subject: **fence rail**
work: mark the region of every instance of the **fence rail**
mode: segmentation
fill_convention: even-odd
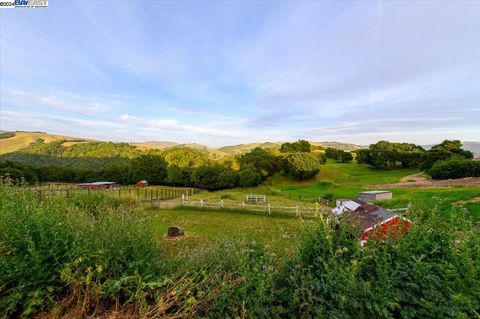
[[[311,206],[300,205],[292,206],[286,206],[279,204],[270,203],[262,204],[251,204],[244,202],[239,203],[237,202],[226,202],[222,200],[218,202],[213,202],[201,200],[195,201],[182,200],[178,205],[181,205],[187,207],[208,208],[215,209],[230,209],[263,212],[268,215],[269,215],[275,212],[291,214],[300,217],[319,217],[330,212],[330,208],[323,206],[318,203]]]
[[[197,190],[193,188],[189,188],[163,187],[159,188],[155,187],[135,188],[131,187],[119,187],[111,189],[86,189],[75,187],[73,186],[69,188],[49,188],[31,187],[29,189],[38,194],[39,198],[47,198],[53,196],[68,196],[76,194],[92,194],[105,193],[117,198],[129,198],[138,202],[149,201],[154,201],[165,200],[183,197],[195,194]]]

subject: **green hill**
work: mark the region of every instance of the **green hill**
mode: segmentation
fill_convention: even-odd
[[[284,142],[273,142],[255,143],[241,144],[230,146],[225,146],[218,149],[223,152],[232,155],[237,155],[246,153],[257,147],[264,148],[280,148]],[[363,146],[357,145],[349,143],[336,142],[332,142],[326,141],[320,142],[310,141],[311,144],[315,146],[319,146],[324,148],[331,147],[339,149],[346,151],[351,151],[365,147]]]

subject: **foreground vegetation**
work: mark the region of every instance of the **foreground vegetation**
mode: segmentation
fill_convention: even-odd
[[[100,195],[87,197],[81,195],[44,201],[20,187],[0,184],[0,317],[29,316],[41,312],[55,316],[73,318],[87,315],[96,316],[114,310],[120,316],[189,318],[193,317],[310,318],[324,317],[351,318],[433,318],[448,317],[465,318],[478,317],[480,306],[480,227],[468,210],[439,202],[429,206],[413,205],[407,216],[415,223],[405,237],[370,243],[362,251],[354,234],[347,224],[319,219],[302,223],[298,220],[223,212],[141,209],[126,201],[121,201]],[[163,239],[165,227],[174,223],[184,225],[188,237],[178,240]]]

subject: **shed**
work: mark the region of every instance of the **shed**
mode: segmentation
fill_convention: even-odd
[[[85,189],[111,189],[116,187],[116,183],[114,182],[102,181],[98,181],[100,182],[86,183],[82,183],[78,184],[79,187]]]
[[[392,199],[392,193],[391,191],[381,190],[371,190],[373,191],[369,191],[361,192],[359,195],[359,199],[366,202],[380,200],[385,200]]]
[[[136,183],[136,187],[145,187],[149,185],[148,182],[149,181],[144,180],[140,180],[142,181],[139,181]]]
[[[389,210],[373,205],[357,199],[343,202],[331,211],[345,221],[350,223],[360,232],[359,240],[363,246],[369,238],[381,238],[385,236],[389,237],[404,233],[410,226],[410,221]]]

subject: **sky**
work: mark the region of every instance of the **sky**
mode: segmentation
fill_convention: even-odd
[[[306,139],[316,141],[339,141],[366,145],[383,139],[421,144],[437,143],[446,138],[480,142],[480,1],[475,1],[351,1],[318,2],[218,1],[69,1],[50,0],[47,9],[31,8],[1,9],[0,17],[0,130],[32,130],[111,141],[172,141],[182,143],[194,142],[216,147],[241,143]]]

